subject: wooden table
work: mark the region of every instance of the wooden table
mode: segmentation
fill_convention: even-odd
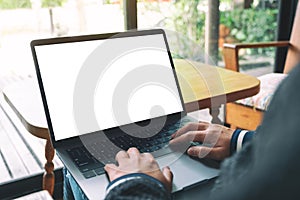
[[[190,112],[206,108],[210,108],[210,113],[213,117],[212,122],[217,123],[222,123],[218,118],[219,110],[220,105],[224,104],[255,95],[259,92],[260,86],[259,80],[255,77],[218,67],[211,66],[206,64],[181,59],[179,60],[174,60],[176,71],[179,77],[179,82],[183,96],[187,112]]]
[[[258,93],[260,84],[259,80],[255,77],[217,67],[210,66],[205,64],[182,60],[175,60],[175,65],[187,112],[190,112],[206,108],[210,108],[214,121],[218,122],[217,117],[219,106],[228,102],[232,102],[244,98],[252,96]],[[47,140],[45,150],[46,163],[45,166],[45,173],[43,181],[43,188],[49,191],[50,194],[53,194],[54,184],[54,177],[53,170],[54,166],[52,160],[54,156],[54,150],[51,144],[41,98],[36,80],[28,80],[23,82],[19,82],[4,89],[3,93],[6,100],[20,119],[29,132],[36,136]]]
[[[53,157],[54,159],[55,152],[50,140],[50,136],[48,131],[46,118],[44,112],[40,93],[39,93],[37,80],[29,79],[25,81],[19,81],[3,89],[3,94],[5,99],[12,109],[16,114],[22,123],[29,132],[35,136],[42,139],[46,139],[45,154],[46,162],[44,166],[45,172],[43,178],[43,189],[48,191],[52,196],[54,191],[54,185],[55,179],[53,169],[54,171]]]

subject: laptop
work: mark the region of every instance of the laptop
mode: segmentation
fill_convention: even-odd
[[[187,116],[180,88],[174,66],[164,30],[160,29],[153,30],[131,31],[126,32],[43,39],[31,41],[31,47],[38,81],[52,143],[59,157],[89,199],[103,199],[109,182],[103,168],[106,163],[115,163],[114,159],[117,152],[132,147],[136,147],[142,152],[149,152],[153,154],[161,167],[169,166],[174,174],[173,193],[217,176],[219,170],[204,163],[189,157],[185,152],[188,146],[179,151],[174,152],[169,148],[168,143],[172,134],[186,123],[197,120]]]

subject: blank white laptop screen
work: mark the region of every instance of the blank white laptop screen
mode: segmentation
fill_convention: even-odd
[[[116,38],[110,39],[73,42],[35,46],[35,50],[38,64],[40,71],[49,112],[56,141],[96,131],[103,130],[127,124],[183,111],[183,109],[164,39],[162,34],[154,34],[152,35]],[[93,106],[98,126],[90,126],[87,119],[81,119],[87,121],[86,126],[83,131],[78,132],[75,124],[73,107],[74,89],[77,79],[83,66],[88,67],[86,64],[87,59],[93,59],[92,62],[98,64],[100,71],[94,95]],[[132,87],[132,83],[126,95],[122,98],[117,99],[117,105],[113,105],[113,100],[116,92],[123,92],[119,87],[126,88],[126,83],[121,82],[128,76],[137,77],[141,80],[145,80]],[[132,46],[129,51],[119,53],[115,44],[122,45]],[[156,71],[149,73],[138,70],[151,66],[158,66]],[[116,54],[112,60],[105,66],[101,65],[103,58],[110,57]],[[112,45],[105,45],[105,54],[101,50],[97,56],[97,49],[101,48],[105,42]],[[119,105],[126,105],[126,109],[113,109]],[[126,116],[126,114],[129,118],[124,117],[116,120],[116,116]],[[160,73],[167,70],[168,73]],[[152,42],[155,45],[151,47]],[[91,54],[95,55],[91,58]]]

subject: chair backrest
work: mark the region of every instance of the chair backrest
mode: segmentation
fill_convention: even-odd
[[[291,69],[299,63],[300,63],[300,3],[298,3],[292,29],[290,40],[290,46],[287,55],[284,68],[284,73],[288,73]]]

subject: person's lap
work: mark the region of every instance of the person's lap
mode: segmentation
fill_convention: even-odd
[[[64,200],[80,200],[78,199],[82,200],[86,200],[88,199],[75,180],[68,170],[65,168],[63,169],[64,177],[64,183],[63,196]]]
[[[67,200],[86,200],[88,199],[75,180],[70,173],[66,168],[63,169],[64,177],[64,199]],[[179,192],[173,194],[173,199],[190,199],[194,197],[203,197],[203,199],[207,198],[209,195],[211,189],[214,182],[214,179],[213,179],[194,187],[188,190]]]

